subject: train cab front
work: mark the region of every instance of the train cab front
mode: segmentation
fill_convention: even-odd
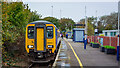
[[[26,42],[25,46],[26,50],[29,55],[30,56],[34,58],[44,58],[48,57],[52,55],[54,55],[57,43],[56,39],[57,37],[56,30],[54,24],[48,23],[50,22],[44,23],[36,22],[38,23],[32,23],[27,25],[26,30],[26,37],[25,44]]]
[[[28,24],[26,28],[26,47],[25,45],[26,50],[29,55],[30,56],[36,58],[37,57],[38,58],[42,58],[46,55],[43,54],[46,52],[46,33],[45,35],[46,31],[46,27],[45,24],[37,23],[39,24]]]

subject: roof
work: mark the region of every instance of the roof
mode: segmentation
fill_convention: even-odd
[[[35,21],[27,24],[32,24],[41,23],[50,24],[54,24],[52,23],[47,21],[41,20],[37,21]]]
[[[101,32],[118,32],[118,30],[104,30]]]
[[[74,26],[85,26],[85,24],[74,24]]]
[[[86,30],[83,28],[73,28],[73,30]]]
[[[57,28],[54,24],[48,21],[42,20],[37,20],[39,21],[35,21],[27,24],[32,24],[41,23],[48,24],[52,24]]]

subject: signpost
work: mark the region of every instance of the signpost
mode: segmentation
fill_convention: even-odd
[[[119,61],[119,20],[120,16],[119,18],[120,12],[120,0],[118,3],[118,37],[117,50],[117,61]]]

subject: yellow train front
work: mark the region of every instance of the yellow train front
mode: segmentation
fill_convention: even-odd
[[[29,23],[26,27],[26,35],[25,44],[25,48],[27,52],[29,55],[30,56],[36,58],[45,58],[56,53],[58,49],[58,44],[60,43],[58,39],[58,30],[56,26],[50,22],[46,21],[34,21],[36,22]]]

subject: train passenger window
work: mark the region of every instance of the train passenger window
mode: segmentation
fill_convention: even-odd
[[[34,37],[34,26],[28,26],[28,37],[29,39],[33,39]]]
[[[53,27],[52,26],[48,26],[47,29],[47,38],[53,38]]]

